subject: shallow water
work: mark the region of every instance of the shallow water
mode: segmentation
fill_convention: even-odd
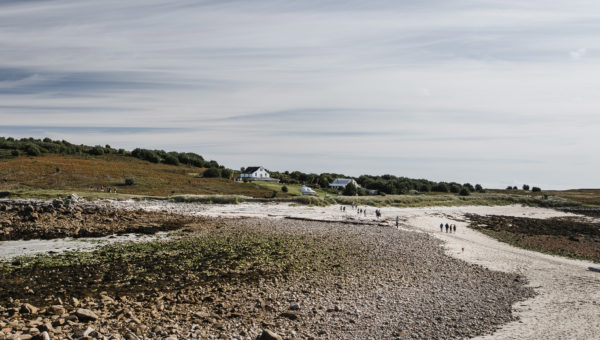
[[[145,242],[166,239],[170,237],[169,232],[160,232],[151,235],[137,234],[132,233],[119,235],[111,235],[103,237],[87,238],[64,238],[45,240],[38,239],[32,240],[0,241],[0,261],[7,260],[22,256],[30,256],[39,254],[60,253],[68,251],[91,251],[105,245],[122,242]]]

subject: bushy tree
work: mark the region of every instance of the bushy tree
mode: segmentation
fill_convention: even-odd
[[[219,177],[221,176],[221,172],[220,169],[216,168],[209,168],[203,172],[203,177],[210,178],[214,178]]]
[[[454,183],[450,183],[449,188],[451,193],[459,193],[462,188],[462,186],[460,184],[456,183],[452,182]]]
[[[537,187],[533,186],[535,187],[532,187],[531,191],[534,192],[541,192],[541,188]]]
[[[39,156],[41,155],[41,151],[37,145],[33,144],[29,144],[25,147],[25,151],[27,155],[32,156]]]
[[[221,177],[227,179],[231,179],[233,175],[233,170],[225,168],[224,168],[220,170],[221,172]]]
[[[478,192],[482,192],[483,191],[483,187],[479,184],[476,184],[475,186],[475,190]]]
[[[343,191],[343,195],[348,196],[355,196],[357,193],[357,187],[351,182],[350,181],[345,187]]]
[[[522,188],[524,191],[528,191],[530,189],[529,185],[525,184],[522,186]]]
[[[180,164],[179,160],[176,156],[171,154],[167,154],[164,159],[164,162],[165,164],[176,165],[176,166]]]
[[[97,146],[99,145],[95,146],[89,150],[89,154],[92,155],[103,155],[104,153],[104,148],[101,146]]]
[[[432,187],[432,191],[437,192],[441,192],[445,193],[449,192],[449,189],[447,184],[443,182],[441,182]]]
[[[470,195],[470,191],[466,188],[464,187],[459,191],[459,195],[462,196],[466,196]]]

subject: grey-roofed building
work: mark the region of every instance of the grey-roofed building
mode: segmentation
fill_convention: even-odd
[[[345,188],[348,183],[353,183],[357,188],[360,187],[354,179],[338,178],[328,185],[332,188],[338,189],[342,189]]]

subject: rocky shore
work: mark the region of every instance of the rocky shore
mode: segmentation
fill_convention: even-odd
[[[176,230],[184,227],[188,224],[196,222],[201,219],[167,212],[155,212],[139,210],[127,210],[114,208],[109,205],[100,205],[92,202],[78,201],[76,195],[65,199],[58,199],[51,201],[27,200],[0,200],[0,241],[24,239],[48,239],[68,237],[94,237],[128,233],[154,233],[158,231]]]
[[[57,256],[35,261],[1,265],[0,275],[0,339],[269,339],[281,337],[286,339],[427,338],[447,339],[464,338],[491,333],[501,325],[514,320],[510,307],[516,302],[533,296],[533,289],[525,287],[525,279],[517,275],[492,271],[452,258],[445,253],[441,242],[425,233],[407,232],[381,226],[265,218],[213,218],[192,221],[179,239],[146,246],[102,248],[86,257]],[[134,216],[116,211],[113,222],[99,226],[120,225]],[[2,210],[3,219],[8,214],[22,218],[23,214],[12,208]],[[75,210],[60,215],[73,215],[79,211]],[[68,234],[66,223],[60,233]]]

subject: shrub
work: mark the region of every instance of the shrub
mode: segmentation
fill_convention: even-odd
[[[233,176],[233,170],[225,168],[220,170],[221,172],[221,177],[227,179],[231,179]]]
[[[104,148],[100,146],[95,146],[89,150],[89,154],[92,155],[103,155],[104,153]]]
[[[135,182],[134,178],[128,177],[129,178],[125,178],[125,185],[134,185],[135,183]]]
[[[464,185],[463,183],[463,188],[467,189],[470,193],[471,192],[475,191],[475,188],[469,183],[465,183]]]
[[[541,192],[541,188],[537,187],[532,187],[531,191],[534,192]]]
[[[466,196],[470,195],[470,191],[466,188],[464,187],[459,191],[459,195],[462,196]]]
[[[41,154],[41,152],[38,146],[34,144],[30,144],[26,146],[25,151],[27,155],[32,156],[40,156]]]
[[[432,191],[437,192],[445,192],[445,193],[449,192],[448,184],[441,182],[436,185],[432,187]]]
[[[476,184],[475,186],[475,190],[478,192],[482,192],[483,191],[483,187],[479,184]]]
[[[288,190],[288,187],[284,185],[284,186],[281,187],[281,190],[282,192],[286,192],[287,194]]]
[[[343,195],[348,196],[355,196],[357,193],[357,187],[351,182],[350,181],[345,187],[343,191]]]
[[[16,150],[12,150],[11,153],[12,156],[17,157],[21,154],[20,153],[19,151],[15,149]]]
[[[178,158],[173,155],[169,154],[165,156],[164,163],[166,164],[175,165],[179,165],[180,163]]]
[[[511,186],[507,186],[506,190],[511,190],[514,188]]]
[[[206,170],[205,170],[203,174],[203,177],[210,178],[214,178],[222,176],[221,175],[221,173],[220,169],[216,168],[210,168]]]
[[[450,192],[455,193],[459,193],[461,191],[462,187],[460,184],[456,183],[450,183]]]
[[[522,188],[524,191],[528,191],[530,189],[529,185],[525,184],[522,186]]]

